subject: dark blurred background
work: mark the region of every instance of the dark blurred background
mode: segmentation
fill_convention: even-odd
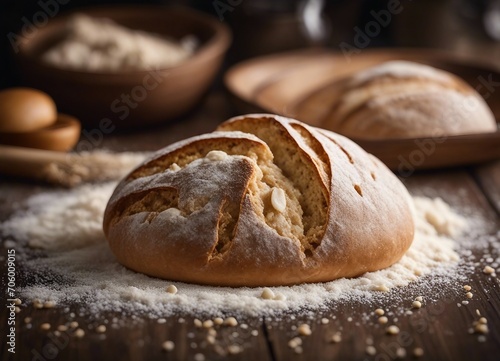
[[[349,46],[384,47],[425,47],[445,49],[461,54],[473,55],[479,59],[500,64],[500,0],[304,0],[153,0],[140,3],[189,6],[213,15],[228,24],[233,30],[234,40],[227,59],[228,64],[257,55],[293,49],[319,45],[342,51],[348,51]],[[48,13],[57,7],[60,13],[81,7],[92,5],[139,3],[135,1],[57,0],[1,0],[0,7],[1,47],[0,62],[0,88],[19,84],[19,78],[12,57],[12,34],[21,31],[27,22],[44,21],[36,16],[41,10]],[[371,35],[366,38],[366,33],[372,31]],[[388,14],[391,18],[385,25]],[[373,25],[374,20],[379,26]]]

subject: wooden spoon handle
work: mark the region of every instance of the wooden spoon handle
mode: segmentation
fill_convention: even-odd
[[[0,145],[0,173],[7,175],[25,177],[40,180],[47,180],[47,172],[51,165],[57,163],[64,163],[69,161],[69,153],[35,149],[20,147]]]

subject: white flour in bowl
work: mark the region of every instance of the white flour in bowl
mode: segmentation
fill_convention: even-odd
[[[135,30],[122,26],[107,18],[96,18],[81,14],[76,14],[67,21],[66,28],[66,37],[61,41],[42,55],[42,60],[48,64],[66,69],[101,72],[112,72],[155,69],[178,65],[190,57],[194,52],[198,42],[194,36],[186,36],[178,41],[143,31]]]
[[[23,299],[28,303],[35,299],[54,301],[58,305],[77,304],[89,313],[98,315],[106,311],[118,311],[155,317],[171,315],[177,312],[197,314],[222,314],[267,315],[289,310],[318,308],[342,300],[361,300],[367,302],[397,287],[403,287],[416,280],[429,289],[435,282],[456,281],[460,278],[459,256],[455,249],[457,245],[450,237],[456,237],[467,228],[467,221],[440,199],[415,197],[417,231],[415,239],[407,254],[396,264],[384,270],[368,273],[355,279],[344,279],[318,284],[307,284],[289,287],[270,287],[275,295],[281,295],[281,300],[269,300],[261,298],[263,288],[243,288],[213,287],[173,282],[149,277],[129,270],[117,263],[106,242],[102,230],[102,216],[108,199],[114,188],[115,182],[98,185],[88,185],[70,190],[46,192],[29,198],[26,203],[26,209],[15,214],[0,226],[0,233],[9,236],[6,247],[16,247],[28,279],[28,285],[19,290]],[[174,283],[178,290],[176,294],[167,293],[165,288]],[[41,248],[43,257],[32,257],[33,248]]]

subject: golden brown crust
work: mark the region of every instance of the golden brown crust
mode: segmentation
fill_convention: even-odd
[[[342,136],[305,125],[297,121],[271,115],[248,115],[229,120],[221,125],[216,132],[182,141],[158,152],[121,182],[111,198],[105,211],[104,230],[112,250],[121,263],[134,270],[165,279],[205,284],[235,286],[287,285],[308,282],[321,282],[343,277],[351,277],[389,266],[401,258],[413,240],[414,227],[408,193],[402,184],[382,163]],[[272,199],[274,192],[281,194],[286,206]]]

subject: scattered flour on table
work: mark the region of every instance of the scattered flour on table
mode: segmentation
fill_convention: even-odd
[[[76,303],[83,305],[89,313],[96,314],[111,310],[124,312],[148,314],[152,317],[169,315],[177,312],[204,313],[218,313],[225,312],[250,315],[262,315],[303,308],[320,308],[328,303],[346,299],[366,301],[396,287],[403,287],[416,280],[426,280],[425,275],[432,275],[427,282],[431,283],[440,276],[457,278],[459,274],[457,264],[459,260],[452,237],[456,237],[468,227],[467,221],[439,198],[414,197],[416,214],[416,237],[410,249],[400,261],[387,269],[368,273],[355,279],[344,279],[318,284],[308,284],[289,287],[271,287],[274,293],[283,295],[285,300],[265,300],[261,298],[262,288],[237,288],[201,286],[152,278],[129,270],[117,263],[107,244],[102,231],[102,214],[116,183],[108,183],[99,185],[86,185],[71,190],[53,191],[33,196],[26,201],[26,209],[15,214],[0,226],[0,233],[6,236],[10,245],[15,242],[27,275],[45,274],[40,279],[51,278],[50,282],[37,281],[19,290],[25,300],[52,300],[61,305]],[[167,293],[165,289],[172,282],[178,287],[178,294]],[[33,247],[42,249],[43,257],[33,256]]]

